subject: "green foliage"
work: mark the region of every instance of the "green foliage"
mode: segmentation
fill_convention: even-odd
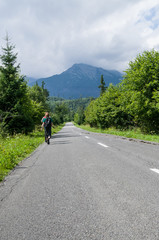
[[[32,108],[31,116],[33,120],[35,125],[39,125],[43,116],[44,116],[44,112],[48,109],[45,109],[42,103],[38,103],[35,101],[31,100],[31,105],[32,103],[31,110]]]
[[[115,126],[118,128],[125,128],[127,124],[130,120],[130,116],[125,112],[124,111],[122,107],[121,94],[122,94],[120,89],[119,86],[116,86],[110,85],[108,89],[97,99],[91,103],[88,107],[85,112],[86,120],[86,122],[90,124],[90,126],[95,127],[99,127],[103,129],[108,127]]]
[[[134,61],[129,63],[129,68],[125,72],[124,78],[120,85],[114,86],[110,85],[104,93],[102,93],[100,97],[94,101],[90,103],[85,112],[86,122],[95,127],[105,128],[114,127],[122,129],[128,128],[134,126],[140,127],[144,132],[153,133],[159,133],[159,126],[158,122],[159,116],[159,53],[153,50],[151,51],[145,51],[142,55],[138,55]]]
[[[125,95],[123,95],[123,100],[125,104],[128,114],[129,112],[133,117],[134,121],[137,126],[141,127],[142,130],[146,132],[159,132],[159,126],[158,121],[159,117],[158,100],[157,94],[159,90],[159,53],[153,50],[151,51],[145,51],[142,55],[138,55],[134,62],[130,62],[129,67],[130,68],[125,71],[125,75],[123,80],[121,86]]]
[[[94,100],[92,100],[88,106],[85,111],[85,122],[90,124],[91,127],[97,127],[98,125],[97,109],[98,107],[98,99]]]
[[[99,133],[110,134],[124,137],[129,138],[137,139],[147,141],[155,142],[159,143],[159,135],[151,134],[143,134],[139,128],[130,129],[126,130],[122,130],[122,131],[118,129],[114,128],[103,129],[90,127],[89,125],[78,125],[74,124],[78,127],[87,131],[95,132]]]
[[[29,87],[29,95],[32,100],[38,103],[42,103],[45,109],[46,106],[47,107],[48,107],[46,103],[47,99],[48,101],[49,94],[48,90],[44,88],[44,82],[43,82],[41,87],[36,83],[37,84],[31,87]]]
[[[65,122],[67,117],[68,109],[67,105],[66,104],[62,102],[61,104],[57,104],[54,110],[53,116],[52,114],[54,125],[56,122],[57,120],[57,124],[61,124]]]
[[[100,88],[100,95],[101,95],[105,92],[107,87],[105,86],[105,82],[102,74],[101,77],[100,85],[97,87]]]
[[[82,111],[84,112],[84,110],[88,105],[92,98],[83,98],[66,100],[62,98],[52,97],[50,97],[49,100],[49,106],[51,110],[52,113],[53,111],[53,122],[57,124],[62,122],[62,121],[66,122],[67,121],[73,121],[74,119],[75,113],[76,115],[75,119],[77,119],[77,113],[79,116],[79,112]],[[84,113],[80,114],[80,120],[76,120],[79,121],[82,123],[84,120]]]
[[[97,113],[98,121],[100,125],[101,128],[107,128],[113,126],[117,126],[115,127],[121,126],[123,122],[122,115],[124,115],[121,109],[120,104],[120,92],[118,88],[112,85],[110,85],[108,91],[107,91],[99,98],[98,103],[98,109]]]
[[[31,110],[32,108],[31,116],[35,124],[39,124],[41,119],[43,116],[45,111],[50,111],[49,106],[47,102],[48,100],[49,94],[48,90],[44,88],[44,82],[42,82],[42,86],[41,87],[36,83],[37,84],[31,87],[28,87],[28,95],[31,101]]]
[[[74,122],[80,125],[84,123],[85,119],[84,111],[84,107],[82,105],[81,108],[80,106],[74,116]]]
[[[66,99],[55,97],[49,97],[49,106],[52,112],[54,112],[55,107],[59,104],[64,103],[68,106],[68,109],[72,112],[76,113],[78,109],[81,105],[82,106],[85,108],[90,102],[93,98],[90,97],[88,98],[71,99],[67,100]]]
[[[44,87],[45,85],[43,81],[41,87],[37,84],[32,87],[28,87],[24,77],[20,75],[20,64],[16,65],[17,57],[17,53],[14,53],[14,47],[10,42],[8,36],[6,38],[6,47],[1,49],[3,53],[0,57],[2,62],[2,66],[0,68],[0,130],[1,130],[0,134],[4,137],[8,134],[24,133],[27,134],[34,129],[36,124],[40,124],[40,121],[45,111],[49,111],[49,108],[47,102],[49,95],[49,91]]]
[[[29,98],[27,94],[27,85],[24,79],[24,76],[20,76],[19,71],[20,73],[20,65],[15,65],[16,63],[17,55],[13,51],[15,47],[9,42],[8,35],[6,38],[6,47],[2,49],[3,53],[0,57],[2,62],[2,66],[0,68],[0,73],[1,71],[0,78],[0,114],[1,126],[10,134],[21,132],[25,132],[26,133],[33,130],[34,126],[30,117],[30,112],[28,108],[31,103]],[[24,128],[25,125],[25,130]]]
[[[16,166],[20,160],[29,155],[38,145],[44,141],[44,133],[42,132],[35,132],[26,136],[26,135],[19,134],[12,137],[8,136],[7,138],[3,139],[0,138],[0,180],[2,180],[3,175],[9,171],[7,170],[9,170]]]
[[[29,155],[33,151],[43,142],[44,142],[44,131],[35,131],[27,135],[18,134],[13,136],[9,136],[6,138],[0,138],[0,182],[8,172],[13,168],[23,159]],[[55,128],[52,128],[52,134],[53,134],[59,131],[62,127],[62,125]]]

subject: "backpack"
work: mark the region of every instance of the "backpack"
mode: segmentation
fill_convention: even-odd
[[[44,127],[47,129],[51,128],[51,118],[46,118],[45,122],[44,123]]]

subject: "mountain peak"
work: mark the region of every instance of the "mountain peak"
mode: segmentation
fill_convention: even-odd
[[[105,70],[101,68],[92,66],[87,64],[79,63],[78,65],[77,63],[62,73],[61,74],[52,76],[48,78],[45,78],[37,80],[37,81],[40,86],[42,81],[46,82],[45,83],[45,87],[49,90],[50,94],[50,96],[57,96],[65,98],[78,98],[82,96],[83,97],[98,97],[100,93],[100,91],[98,87],[100,84],[100,79],[102,74],[103,76],[107,86],[111,83],[115,85],[120,82],[121,77],[122,79],[122,75],[120,72],[112,70]]]

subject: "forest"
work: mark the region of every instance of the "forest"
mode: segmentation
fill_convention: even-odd
[[[49,97],[49,91],[45,87],[44,81],[40,87],[37,82],[33,87],[28,86],[27,82],[26,77],[20,74],[20,64],[17,64],[17,53],[15,53],[15,46],[12,44],[7,35],[6,40],[6,46],[2,48],[2,53],[0,57],[2,64],[0,67],[0,134],[3,138],[9,135],[12,136],[18,133],[28,134],[34,130],[36,126],[40,126],[42,117],[43,117],[45,112],[49,111],[51,116],[53,120],[54,125],[56,126],[68,121],[73,121],[76,113],[80,113],[83,123],[84,117],[84,110],[88,105],[93,98],[83,98],[71,100],[66,100],[61,98],[53,97]]]
[[[22,133],[26,134],[33,131],[36,125],[40,123],[40,119],[42,118],[45,111],[49,109],[47,101],[49,96],[49,92],[45,88],[43,82],[41,87],[36,84],[35,86],[31,87],[28,86],[24,76],[20,74],[20,64],[17,64],[17,53],[14,52],[15,46],[11,44],[9,39],[7,35],[6,40],[6,46],[2,48],[2,53],[0,57],[2,65],[0,67],[0,135],[4,137],[8,135],[13,135],[18,133]]]
[[[159,134],[159,52],[154,50],[149,51],[145,51],[137,56],[133,61],[130,61],[128,68],[124,72],[123,79],[121,83],[115,86],[111,84],[101,93],[100,97],[92,101],[86,109],[85,112],[85,122],[89,124],[93,127],[98,127],[103,129],[113,127],[117,129],[123,130],[133,128],[139,128],[144,133],[155,134]]]
[[[53,116],[54,123],[59,124],[64,122],[73,121],[78,122],[76,123],[80,124],[84,123],[85,118],[84,113],[85,109],[94,98],[90,97],[86,98],[72,99],[67,100],[62,98],[54,97],[49,97],[48,102],[49,108],[52,113],[52,118]],[[80,116],[79,121],[77,116]]]
[[[117,85],[110,84],[109,87],[105,87],[103,76],[101,76],[101,84],[99,87],[101,91],[100,95],[97,99],[91,98],[85,98],[65,100],[65,99],[54,97],[49,97],[49,91],[45,88],[45,84],[43,81],[41,87],[37,84],[31,87],[28,86],[25,76],[21,75],[20,70],[20,64],[17,64],[17,53],[14,52],[15,46],[10,41],[8,37],[6,37],[6,46],[2,48],[0,72],[0,130],[1,136],[9,135],[13,135],[18,133],[22,133],[26,134],[33,131],[36,125],[40,125],[43,115],[45,111],[50,111],[55,125],[70,121],[74,121],[79,124],[88,124],[92,127],[104,129],[112,127],[122,130],[133,128],[140,128],[143,133],[159,134],[159,53],[153,49],[150,51],[145,51],[137,56],[134,60],[129,62],[128,69],[124,70],[123,80]]]
[[[97,99],[90,98],[71,100],[67,100],[55,98],[50,98],[49,103],[50,107],[57,119],[61,116],[61,120],[66,121],[73,121],[80,125],[83,124],[88,124],[92,127],[103,129],[107,129],[113,127],[120,130],[134,129],[139,128],[143,133],[150,134],[159,134],[159,53],[153,49],[150,51],[145,51],[137,56],[134,60],[129,62],[128,69],[124,70],[123,79],[118,85],[109,84],[109,88],[105,86],[105,82],[101,74],[101,84],[99,85],[100,91],[100,95]]]

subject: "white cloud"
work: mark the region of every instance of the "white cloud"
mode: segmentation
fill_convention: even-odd
[[[22,73],[28,75],[35,77],[43,77],[52,75],[63,71],[75,63],[83,62],[89,64],[102,67],[106,69],[116,69],[122,71],[127,67],[128,62],[140,52],[152,48],[159,49],[158,40],[158,25],[159,7],[158,0],[150,1],[152,0],[112,0],[111,2],[107,0],[94,0],[90,1],[80,0],[44,0],[2,0],[0,3],[0,45],[6,44],[3,40],[7,30],[18,53],[18,59],[21,64]]]

